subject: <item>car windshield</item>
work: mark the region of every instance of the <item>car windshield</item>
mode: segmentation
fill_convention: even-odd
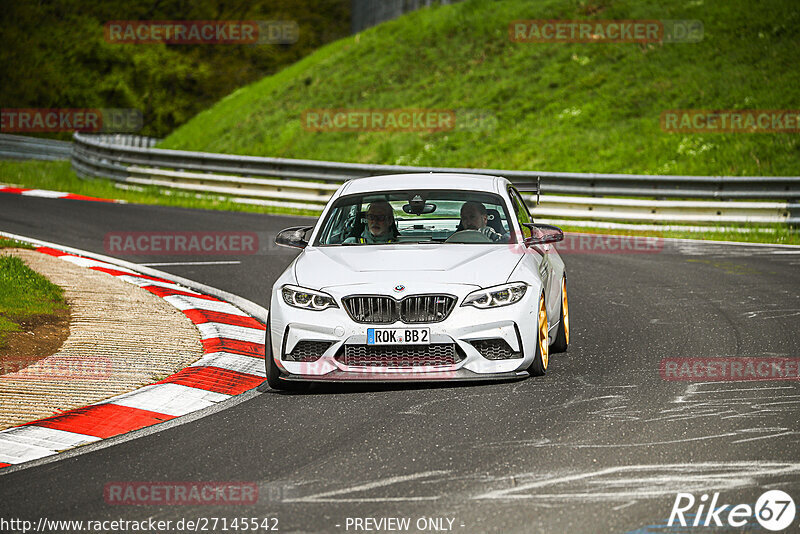
[[[417,191],[398,191],[346,196],[338,199],[325,218],[315,244],[319,246],[385,244],[400,245],[412,243],[462,243],[503,244],[515,241],[509,226],[509,217],[505,204],[499,195],[484,192],[421,190]]]

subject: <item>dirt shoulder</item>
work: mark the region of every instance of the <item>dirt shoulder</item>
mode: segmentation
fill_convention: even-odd
[[[54,314],[40,315],[17,321],[22,331],[7,333],[4,346],[0,347],[0,375],[18,371],[45,357],[52,355],[62,346],[69,334],[70,315],[68,310],[57,310]]]
[[[29,354],[23,345],[17,345],[17,359],[21,362],[29,359],[33,362],[18,371],[0,375],[0,430],[68,410],[85,406],[148,384],[166,377],[200,358],[203,352],[199,331],[184,314],[160,298],[136,286],[104,273],[91,270],[36,251],[17,249],[2,249],[0,254],[12,254],[21,258],[30,267],[61,287],[70,309],[68,335],[52,354],[37,360],[35,350],[49,351],[46,345],[34,348],[35,343],[28,345]]]

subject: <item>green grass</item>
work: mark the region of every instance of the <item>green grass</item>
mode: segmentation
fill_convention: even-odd
[[[797,134],[679,134],[662,132],[659,120],[662,111],[672,109],[795,109],[800,98],[796,35],[800,29],[800,13],[794,0],[774,0],[760,9],[746,1],[674,0],[619,1],[603,0],[506,0],[490,2],[471,0],[424,9],[331,44],[278,73],[236,91],[190,120],[162,142],[161,147],[254,155],[371,163],[562,171],[703,175],[797,175],[800,138]],[[508,22],[518,19],[589,19],[698,19],[704,23],[705,37],[699,44],[515,43],[508,40]],[[313,108],[395,109],[400,108],[473,109],[493,114],[497,120],[493,130],[426,133],[350,132],[310,132],[300,125],[301,112]]]
[[[21,330],[20,323],[35,316],[52,314],[57,310],[67,308],[62,289],[40,274],[29,268],[19,257],[5,255],[0,257],[0,347],[4,346],[7,333]]]
[[[699,239],[706,240],[778,244],[789,245],[800,245],[800,233],[784,225],[760,226],[734,225],[727,225],[703,232],[668,230],[638,230],[593,228],[565,225],[561,225],[562,231],[574,233],[591,233],[617,235],[651,236],[665,238]],[[737,228],[746,231],[736,231]]]
[[[28,243],[23,242],[12,239],[8,239],[6,238],[0,237],[0,249],[5,248],[13,248],[34,249],[35,247]]]
[[[82,179],[73,172],[69,162],[13,161],[0,161],[0,183],[11,184],[23,187],[45,189],[72,193],[100,198],[122,200],[132,203],[149,204],[191,208],[266,213],[275,213],[295,215],[314,215],[313,212],[288,208],[276,208],[239,204],[218,196],[204,195],[174,191],[165,191],[153,186],[136,186],[136,190],[120,189],[115,181],[106,179]]]

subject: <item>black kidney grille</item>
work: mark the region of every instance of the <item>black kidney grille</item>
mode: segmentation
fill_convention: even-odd
[[[346,310],[353,320],[360,323],[379,324],[390,324],[396,322],[398,316],[397,305],[397,301],[389,297],[381,296],[353,296],[344,298],[343,301]]]
[[[452,310],[455,303],[455,298],[447,295],[421,295],[419,296],[411,296],[401,301],[400,306],[400,317],[402,322],[407,323],[431,323],[444,321]]]
[[[407,297],[399,301],[387,296],[356,296],[344,297],[343,302],[346,310],[353,320],[360,323],[373,324],[391,324],[398,321],[410,324],[441,322],[448,317],[455,305],[456,298],[449,295],[417,295]]]

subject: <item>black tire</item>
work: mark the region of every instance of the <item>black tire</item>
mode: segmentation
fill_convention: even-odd
[[[566,276],[562,279],[561,298],[561,303],[560,320],[555,341],[550,348],[550,353],[562,353],[567,351],[569,346],[569,309],[567,295],[567,287]]]
[[[544,306],[544,296],[541,295],[538,303],[537,322],[537,326],[536,331],[537,335],[536,350],[534,360],[527,370],[531,376],[545,376],[549,362],[548,331],[548,325],[546,309]],[[542,326],[542,319],[544,323]]]
[[[289,391],[301,389],[302,384],[280,379],[281,371],[274,362],[270,332],[270,325],[269,319],[266,326],[265,343],[265,367],[267,382],[271,389]]]

